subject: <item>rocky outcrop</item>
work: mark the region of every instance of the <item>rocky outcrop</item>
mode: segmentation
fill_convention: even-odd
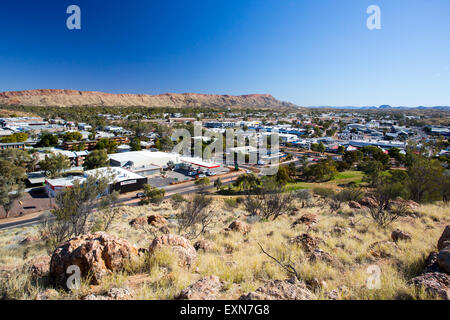
[[[423,273],[435,272],[439,272],[439,269],[438,256],[437,252],[433,252],[431,253],[430,253],[425,262],[425,269],[424,267]]]
[[[438,250],[441,250],[445,248],[446,247],[450,246],[450,225],[448,225],[444,230],[444,231],[440,238],[439,238],[437,246]]]
[[[140,228],[148,224],[147,220],[144,216],[140,216],[140,217],[135,218],[131,220],[129,224],[134,228]]]
[[[301,244],[305,250],[306,252],[310,252],[314,251],[323,240],[320,239],[312,236],[308,234],[305,233],[295,237],[289,239],[289,243],[294,243]]]
[[[446,273],[449,274],[450,274],[450,246],[447,247],[440,250],[437,256],[437,260],[441,271]]]
[[[308,226],[310,226],[316,224],[319,220],[318,216],[314,214],[306,214],[304,215],[292,223],[291,227],[293,228],[297,225],[300,224],[304,224]]]
[[[135,94],[113,94],[98,92],[70,90],[40,89],[42,90],[14,91],[0,93],[0,105],[54,106],[60,107],[77,106],[121,106],[125,107],[134,106],[161,107],[232,107],[253,108],[296,107],[294,104],[280,101],[267,94],[253,94],[237,96],[225,95],[185,93],[181,94],[169,93],[157,95]]]
[[[177,299],[188,300],[215,300],[224,287],[224,282],[220,280],[217,276],[211,276],[200,279],[196,282],[188,287],[182,290],[177,298]]]
[[[450,276],[444,273],[432,272],[434,273],[426,273],[420,276],[414,278],[408,282],[409,285],[413,285],[418,289],[422,289],[426,292],[432,295],[441,297],[442,299],[449,300],[450,298]]]
[[[399,230],[401,229],[396,229],[391,233],[391,237],[394,242],[398,242],[400,240],[411,240],[412,237],[411,236],[409,233]]]
[[[90,294],[84,297],[82,300],[128,300],[133,298],[133,295],[128,289],[124,288],[112,288],[105,294],[100,295],[94,294]]]
[[[33,278],[41,278],[47,275],[48,275],[50,268],[50,260],[51,260],[50,256],[39,256],[32,259],[26,263],[24,264],[23,269],[24,272],[29,272]]]
[[[239,300],[310,300],[315,299],[315,295],[309,290],[304,283],[299,281],[294,277],[285,281],[280,280],[276,280],[267,282],[262,286],[253,292],[248,293],[241,296]]]
[[[197,258],[197,254],[195,249],[187,239],[183,237],[176,235],[171,234],[160,236],[155,238],[150,245],[149,250],[150,255],[155,252],[155,250],[166,247],[171,248],[175,252],[176,252],[179,258],[180,265],[184,266],[189,267],[195,262]]]
[[[214,246],[214,244],[212,241],[206,240],[198,240],[194,245],[194,247],[197,251],[202,250],[206,252],[206,251],[210,251]]]
[[[228,228],[230,230],[239,232],[245,235],[246,233],[247,235],[250,231],[250,226],[246,223],[242,221],[236,220],[231,223]]]
[[[132,245],[126,240],[101,232],[96,233],[84,235],[68,240],[55,250],[51,258],[50,265],[50,277],[53,282],[60,285],[65,286],[68,275],[66,273],[68,267],[74,265],[79,266],[82,277],[90,276],[91,284],[98,284],[103,277],[113,272],[121,271],[125,262],[138,255],[138,249]]]
[[[350,202],[348,204],[350,208],[356,209],[360,209],[362,208],[360,204],[358,202],[354,201],[348,201]]]
[[[163,217],[159,215],[150,215],[147,220],[148,224],[151,225],[155,227],[162,227],[167,225],[167,220]]]
[[[379,203],[378,202],[375,198],[368,196],[364,197],[359,201],[359,203],[360,205],[370,208],[375,208],[379,207]]]
[[[425,262],[425,269],[421,275],[412,279],[408,282],[409,285],[413,285],[417,288],[423,288],[428,293],[432,295],[438,296],[446,300],[450,300],[450,247],[449,242],[450,230],[450,226],[446,226],[446,227],[438,242],[437,246],[440,252],[431,252]]]

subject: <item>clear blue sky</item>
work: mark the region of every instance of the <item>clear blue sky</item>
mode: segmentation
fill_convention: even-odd
[[[450,105],[450,0],[296,0],[210,0],[180,1],[61,0],[3,0],[0,10],[0,91],[48,88],[88,90],[116,93],[139,93],[156,94],[168,92],[189,92],[226,94],[269,93],[277,98],[305,106],[330,105],[342,106],[357,105]],[[72,4],[80,5],[82,13],[82,30],[70,31],[66,28],[66,8]],[[368,30],[366,26],[366,9],[371,3],[381,7],[382,30]]]

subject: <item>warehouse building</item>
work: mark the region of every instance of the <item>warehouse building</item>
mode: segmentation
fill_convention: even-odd
[[[111,167],[121,167],[140,174],[146,176],[159,173],[162,169],[166,168],[168,163],[171,162],[174,164],[180,163],[180,155],[176,154],[172,154],[163,152],[154,152],[143,150],[145,151],[135,151],[123,153],[111,154],[109,157]]]
[[[49,197],[55,197],[58,192],[66,188],[70,188],[77,181],[82,185],[88,176],[96,175],[100,176],[111,176],[112,178],[107,190],[104,190],[106,194],[116,191],[120,193],[126,193],[143,189],[143,185],[147,183],[147,178],[141,175],[132,172],[122,168],[116,167],[112,168],[106,167],[85,171],[83,176],[72,176],[55,179],[45,179],[45,189]]]

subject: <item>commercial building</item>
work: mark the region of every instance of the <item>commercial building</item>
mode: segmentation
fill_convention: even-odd
[[[123,153],[118,153],[109,155],[110,165],[114,167],[121,167],[140,174],[146,176],[159,173],[162,169],[166,167],[169,162],[176,164],[180,163],[180,155],[162,152],[153,152],[145,150],[141,151],[134,151]]]
[[[55,197],[59,191],[72,187],[77,180],[82,185],[88,176],[100,176],[98,177],[108,176],[112,178],[105,193],[106,194],[116,191],[120,193],[124,193],[136,191],[142,189],[143,185],[147,183],[147,178],[143,176],[119,167],[110,168],[107,167],[101,168],[85,171],[82,176],[72,176],[55,179],[45,179],[45,189],[49,197]]]

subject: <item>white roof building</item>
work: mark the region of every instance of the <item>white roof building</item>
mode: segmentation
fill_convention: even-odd
[[[127,166],[134,169],[142,168],[147,166],[154,165],[161,167],[165,166],[168,162],[172,161],[174,163],[180,163],[180,155],[162,152],[153,152],[144,150],[142,151],[132,151],[130,152],[113,154],[109,155],[110,162],[112,166],[116,166],[120,167]]]

